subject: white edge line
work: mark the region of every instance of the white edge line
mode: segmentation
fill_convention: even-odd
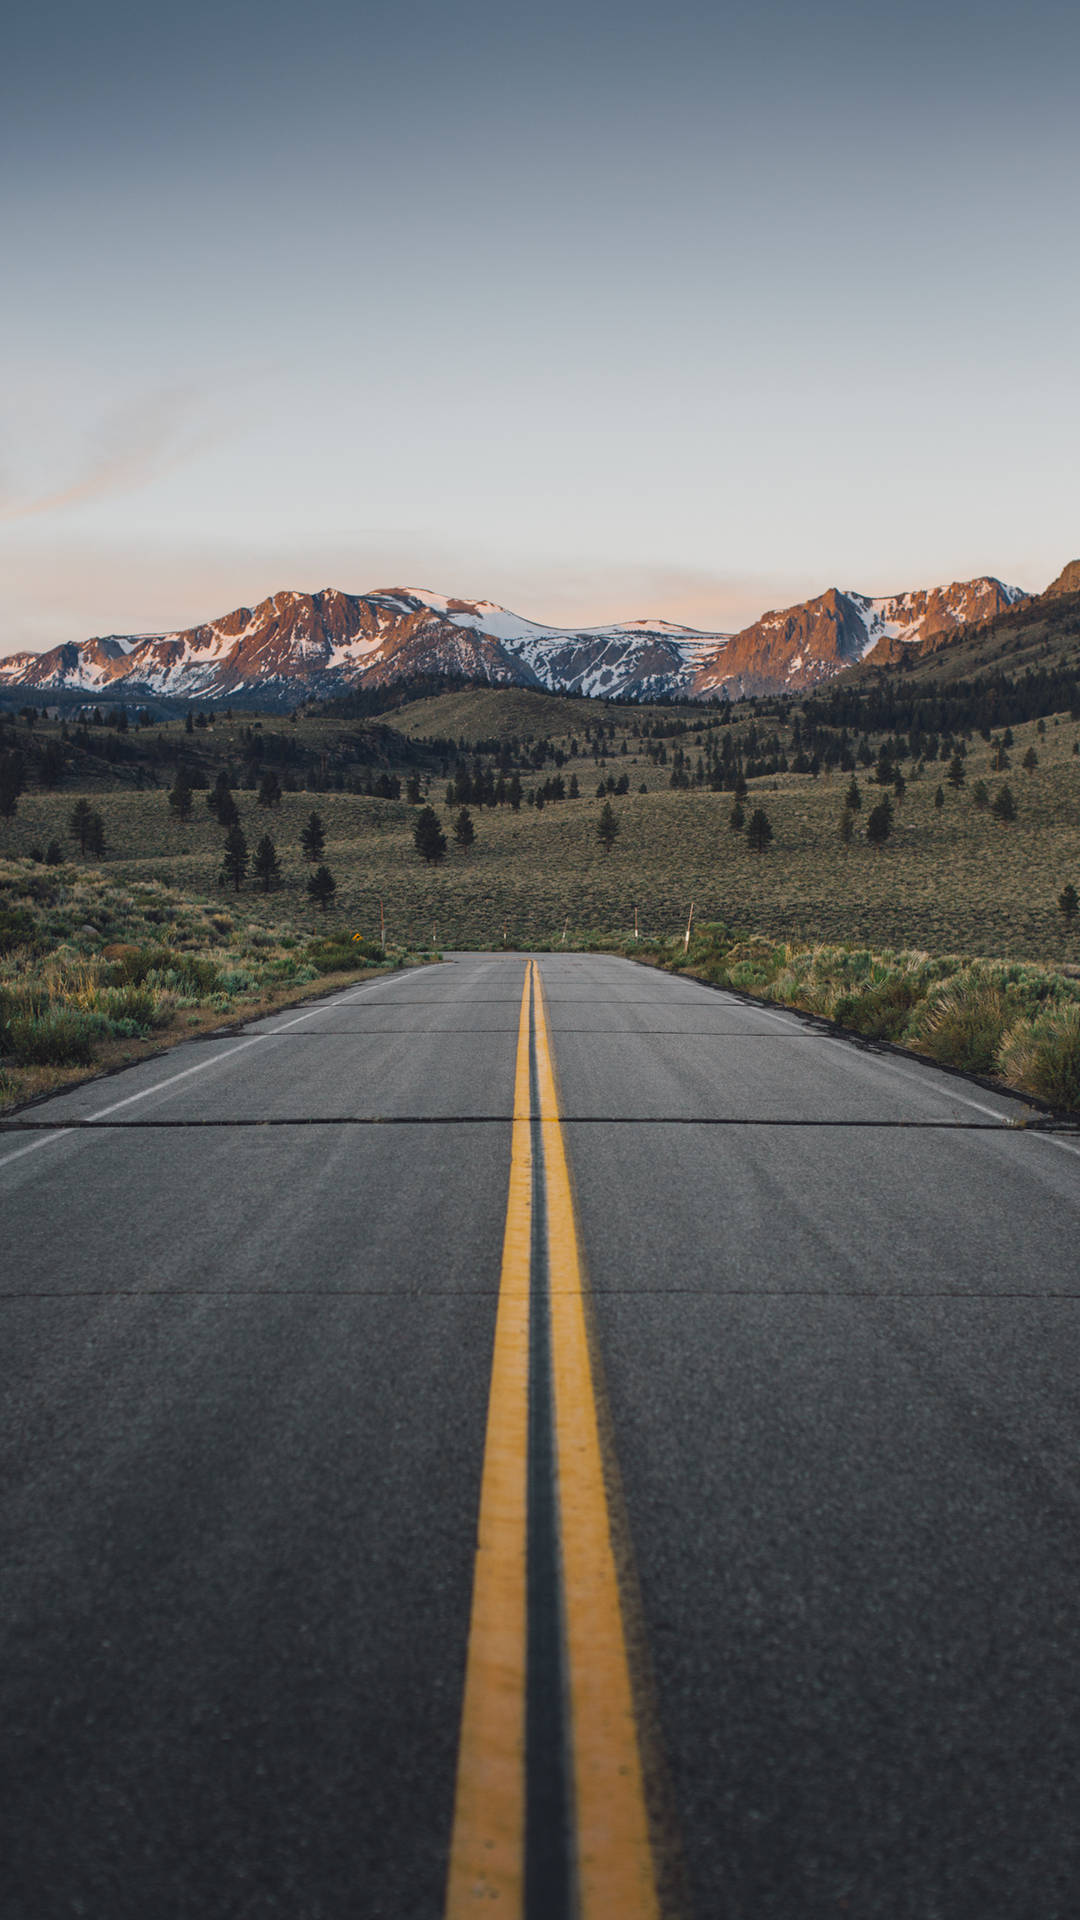
[[[162,1092],[194,1074],[214,1066],[263,1039],[268,1038],[326,1010],[325,1004],[316,1007],[266,1034],[252,1035],[223,1053],[219,1053],[132,1095],[123,1098],[80,1122],[80,1129],[110,1116],[119,1110],[154,1094]],[[0,1157],[0,1169],[37,1149],[53,1144],[77,1129],[69,1127],[59,1129]],[[385,983],[386,975],[343,1002],[347,1004],[366,995]]]

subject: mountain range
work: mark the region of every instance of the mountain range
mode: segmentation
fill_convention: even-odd
[[[166,634],[113,635],[0,658],[0,692],[78,692],[136,702],[150,698],[227,701],[285,711],[306,702],[419,676],[450,676],[610,698],[644,699],[664,695],[703,699],[802,691],[862,662],[889,665],[913,651],[926,652],[1029,597],[991,576],[972,580],[880,598],[833,587],[815,598],[771,612],[735,634],[705,632],[660,620],[640,619],[597,628],[561,629],[532,622],[490,602],[447,598],[423,589],[393,588],[355,596],[332,588],[316,593],[285,591],[197,627]],[[1049,591],[1070,591],[1069,567]]]

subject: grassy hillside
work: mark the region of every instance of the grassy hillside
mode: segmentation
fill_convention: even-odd
[[[692,900],[698,914],[771,935],[1065,962],[1080,961],[1080,935],[1056,905],[1065,883],[1080,884],[1080,728],[1064,717],[1015,729],[1006,767],[991,766],[996,747],[975,736],[967,747],[964,786],[954,790],[942,760],[906,763],[907,783],[890,841],[878,848],[866,843],[866,820],[881,792],[864,766],[857,770],[863,799],[850,845],[837,831],[849,774],[782,772],[749,780],[745,812],[764,806],[774,831],[771,851],[758,855],[730,825],[732,793],[669,786],[676,746],[633,737],[634,710],[612,713],[626,739],[567,761],[561,772],[580,774],[581,797],[519,810],[471,806],[477,844],[466,854],[453,844],[442,865],[425,866],[412,845],[418,806],[342,791],[286,793],[276,808],[262,808],[247,788],[235,794],[249,848],[269,831],[282,865],[282,889],[265,895],[247,881],[238,895],[217,880],[224,835],[198,792],[188,825],[172,818],[165,789],[89,788],[107,838],[103,870],[123,885],[158,880],[188,896],[224,902],[247,923],[270,925],[284,918],[298,926],[378,933],[380,896],[391,935],[405,944],[484,945],[501,941],[547,943],[584,931],[632,928],[635,904],[643,930],[670,934],[684,924]],[[79,788],[69,783],[58,790],[21,793],[14,818],[0,821],[0,854],[25,859],[57,838],[71,856],[68,822]],[[314,807],[326,825],[325,859],[338,885],[333,909],[325,919],[306,895],[312,868],[300,851],[300,832]],[[625,777],[631,791],[612,798],[620,833],[610,854],[597,839],[597,779]],[[1006,781],[1016,798],[1017,818],[1005,825],[974,797],[980,779],[991,801]],[[431,771],[427,793],[449,834],[456,808],[445,805],[445,781]],[[690,767],[705,736],[685,735]],[[1039,760],[1031,773],[1021,763],[1030,747]]]

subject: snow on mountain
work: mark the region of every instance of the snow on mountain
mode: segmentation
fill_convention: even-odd
[[[453,676],[610,698],[670,695],[705,698],[802,689],[866,659],[886,662],[911,645],[940,645],[962,626],[990,618],[1024,597],[1019,590],[988,578],[880,598],[837,589],[761,619],[737,634],[707,633],[659,619],[640,618],[603,626],[564,629],[533,622],[491,602],[447,598],[424,589],[396,587],[356,596],[330,588],[314,594],[280,591],[253,608],[243,607],[198,627],[159,635],[105,636],[0,660],[0,687],[120,694],[133,701],[150,696],[240,701],[287,709],[308,699],[332,697],[361,685],[383,685],[418,675]]]
[[[924,651],[943,644],[960,629],[992,618],[1027,596],[1021,590],[986,576],[975,580],[877,598],[834,588],[811,600],[767,614],[700,661],[692,685],[693,697],[734,697],[805,689],[865,660],[891,665],[912,645]]]

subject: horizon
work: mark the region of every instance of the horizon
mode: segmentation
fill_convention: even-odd
[[[1065,562],[1043,587],[1028,588],[993,574],[976,575],[965,581],[960,579],[925,582],[890,593],[867,593],[860,587],[839,587],[835,582],[805,594],[795,601],[763,607],[740,627],[716,628],[699,627],[690,622],[675,622],[663,614],[636,614],[569,624],[538,620],[516,608],[485,598],[443,593],[439,588],[399,585],[367,588],[357,591],[328,584],[318,588],[281,587],[185,624],[126,630],[117,627],[37,647],[0,647],[0,661],[22,653],[32,655],[48,652],[65,645],[81,645],[110,640],[155,640],[213,625],[242,611],[251,611],[284,596],[318,598],[337,593],[351,599],[368,599],[395,594],[446,602],[460,611],[489,607],[494,611],[508,613],[535,627],[575,634],[612,628],[638,626],[671,626],[700,637],[729,639],[772,614],[779,614],[815,600],[834,590],[878,603],[901,598],[911,593],[966,585],[980,578],[1017,590],[1026,598],[1038,598],[1070,562]]]
[[[988,575],[1039,592],[1076,549],[1074,324],[1080,269],[1069,247],[1080,138],[1070,94],[1080,22],[1063,0],[912,5],[902,17],[839,0],[804,10],[785,0],[717,8],[558,0],[536,18],[468,0],[450,16],[427,0],[406,12],[317,0],[303,10],[200,0],[174,18],[107,0],[93,14],[58,0],[14,22],[0,93],[9,193],[3,219],[21,290],[4,317],[9,367],[0,468],[0,657],[104,635],[179,631],[265,598],[265,579],[430,579],[568,630],[647,617],[723,633],[845,582],[874,597]]]

